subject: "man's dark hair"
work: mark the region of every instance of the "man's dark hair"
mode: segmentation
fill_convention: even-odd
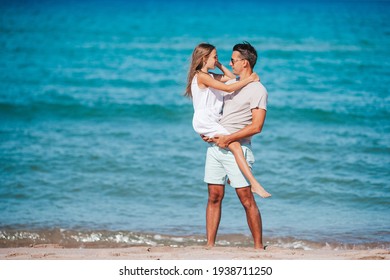
[[[233,47],[233,51],[235,51],[239,52],[244,59],[248,60],[249,63],[252,69],[253,69],[257,61],[257,52],[255,49],[249,42],[245,41],[243,43],[237,44]]]

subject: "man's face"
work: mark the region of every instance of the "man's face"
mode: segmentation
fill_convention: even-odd
[[[233,51],[229,65],[231,66],[234,74],[239,76],[242,71],[243,67],[243,61],[246,59],[243,59],[240,53],[236,51]]]

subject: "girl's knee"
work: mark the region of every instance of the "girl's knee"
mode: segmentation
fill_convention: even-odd
[[[231,143],[230,143],[228,147],[232,152],[235,151],[235,152],[240,151],[242,152],[241,148],[241,144],[238,142],[233,142]]]

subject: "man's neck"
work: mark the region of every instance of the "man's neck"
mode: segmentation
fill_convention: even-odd
[[[243,80],[249,77],[253,72],[252,70],[246,70],[248,71],[243,71],[242,74],[241,72],[239,76],[240,80]]]

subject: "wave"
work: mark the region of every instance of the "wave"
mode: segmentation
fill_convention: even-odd
[[[94,102],[81,101],[75,100],[63,102],[55,102],[41,100],[28,103],[17,104],[8,102],[0,102],[0,116],[4,119],[31,119],[41,117],[53,117],[71,119],[103,118],[107,119],[123,118],[140,119],[160,121],[175,121],[185,119],[190,121],[192,117],[193,111],[191,104],[169,104],[165,105],[155,104],[129,103],[118,103],[98,101]],[[287,119],[290,121],[322,123],[321,125],[328,124],[365,123],[374,117],[376,121],[383,119],[386,120],[388,115],[388,111],[378,109],[369,116],[370,112],[355,110],[348,111],[317,108],[294,108],[283,106],[270,106],[267,121],[283,121]]]
[[[66,230],[58,229],[34,230],[0,230],[0,247],[4,248],[17,247],[27,247],[48,244],[57,244],[65,248],[118,248],[138,246],[167,246],[174,247],[197,246],[202,246],[206,244],[205,236],[197,235],[178,236],[174,235],[165,235],[157,233],[148,233],[125,231],[116,231],[100,230],[88,231]],[[309,250],[324,248],[336,250],[341,249],[390,249],[390,242],[367,242],[356,244],[336,242],[319,242],[289,237],[272,237],[265,240],[267,245],[285,248]],[[219,235],[217,245],[224,247],[234,246],[235,247],[253,247],[253,245],[251,237],[243,234],[223,234]]]
[[[285,105],[275,106],[271,105],[267,113],[267,121],[279,120],[282,121],[288,120],[289,122],[294,121],[302,123],[310,122],[314,123],[318,123],[322,125],[331,124],[346,124],[361,125],[368,124],[372,125],[371,122],[377,122],[382,120],[388,124],[387,120],[389,112],[387,108],[377,108],[373,109],[367,108],[363,110],[357,106],[353,108],[321,108],[299,107],[292,108],[291,106],[283,106]]]
[[[47,101],[39,101],[28,104],[17,104],[4,102],[0,102],[0,116],[3,120],[12,119],[29,120],[37,118],[47,118],[54,119],[58,118],[71,119],[114,119],[119,118],[142,119],[158,121],[173,121],[183,119],[183,117],[191,118],[192,111],[192,107],[188,105],[181,105],[171,104],[167,105],[149,104],[133,104],[96,102],[98,103],[69,102],[55,103]]]

